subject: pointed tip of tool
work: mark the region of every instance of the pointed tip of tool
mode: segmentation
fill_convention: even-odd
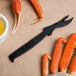
[[[70,16],[68,15],[64,17],[64,21],[65,20]],[[71,19],[68,20],[72,21],[73,20],[73,16]]]
[[[70,15],[68,15],[64,17],[63,20],[67,19],[69,16]]]
[[[70,16],[69,15],[65,16],[61,21],[64,23],[61,24],[65,23],[65,25],[69,24],[73,19],[73,17],[69,19],[66,19]]]
[[[65,16],[68,18],[69,16],[70,15]]]
[[[71,21],[74,19],[72,16]]]
[[[73,19],[73,17],[68,20],[67,21],[69,24]]]

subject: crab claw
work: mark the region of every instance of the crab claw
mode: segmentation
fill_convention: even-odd
[[[30,0],[34,7],[39,17],[39,19],[35,22],[31,24],[34,24],[42,20],[43,18],[43,11],[38,1],[39,0]]]
[[[13,0],[13,10],[15,18],[14,29],[13,27],[12,33],[16,32],[16,31],[18,27],[19,22],[22,10],[21,3],[21,1],[19,0]]]
[[[65,46],[64,50],[60,63],[60,71],[62,72],[66,72],[67,71],[67,67],[68,67],[70,61],[74,51],[74,49],[76,49],[75,43],[76,39],[76,33],[73,33],[70,37],[68,41],[67,42],[66,46]]]
[[[48,76],[49,75],[48,64],[48,59],[51,60],[51,56],[49,54],[45,54],[43,55],[42,64],[42,76]]]
[[[70,71],[70,75],[71,74],[75,73],[76,75],[76,52],[75,55],[74,55],[70,65],[69,67]]]
[[[61,58],[62,50],[62,43],[66,43],[68,41],[66,39],[61,37],[61,38],[58,39],[55,47],[51,61],[50,72],[53,74],[57,72],[58,72],[59,63]]]

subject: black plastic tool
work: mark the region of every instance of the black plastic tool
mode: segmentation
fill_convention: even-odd
[[[61,27],[63,27],[69,24],[73,19],[73,16],[71,19],[67,20],[66,20],[69,16],[68,14],[67,16],[63,18],[59,21],[54,24],[44,28],[42,32],[28,42],[14,52],[10,55],[9,56],[10,61],[13,62],[14,62],[14,58],[15,59],[23,54],[32,48],[36,45],[47,36],[50,36],[55,29]]]

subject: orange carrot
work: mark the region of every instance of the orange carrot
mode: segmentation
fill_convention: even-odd
[[[51,60],[51,56],[49,54],[45,54],[43,55],[42,64],[42,76],[49,76],[48,63],[48,59]]]
[[[75,54],[69,67],[70,71],[70,73],[76,73],[76,52]]]
[[[13,33],[16,32],[20,18],[22,10],[21,1],[19,0],[13,0],[13,11],[15,16],[15,20],[14,27],[12,31]]]
[[[62,51],[62,42],[66,43],[67,41],[67,40],[63,38],[59,38],[57,41],[54,51],[51,62],[50,71],[52,74],[53,74],[58,71],[59,63],[61,57]]]
[[[76,33],[73,33],[70,37],[64,49],[64,50],[60,63],[60,70],[61,72],[65,72],[66,71],[70,61],[73,53],[73,51],[75,47],[76,35]]]
[[[31,0],[31,2],[33,5],[40,19],[34,23],[32,24],[34,24],[42,20],[43,16],[43,11],[38,1],[39,0]]]

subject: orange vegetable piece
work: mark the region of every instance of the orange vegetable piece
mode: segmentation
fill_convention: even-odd
[[[40,19],[34,23],[32,24],[34,24],[42,20],[43,16],[43,11],[38,1],[39,0],[30,0],[34,7]]]
[[[74,54],[73,58],[69,67],[70,71],[70,73],[76,73],[76,52],[75,55]]]
[[[55,75],[56,71],[57,73],[59,68],[60,70],[59,74],[66,72],[69,64],[71,60],[71,62],[71,63],[69,67],[70,71],[70,75],[68,76],[76,76],[76,51],[74,56],[73,57],[73,59],[72,56],[74,52],[74,48],[76,50],[76,43],[75,45],[76,39],[76,33],[73,33],[70,37],[68,41],[67,40],[63,38],[59,38],[57,41],[53,54],[52,59],[51,57],[51,62],[50,71],[52,75]],[[42,68],[42,76],[49,76],[48,63],[48,58],[49,60],[48,55],[50,54],[45,54],[43,59]],[[65,45],[63,53],[62,52],[62,42],[66,43],[66,45]],[[71,57],[72,58],[72,62],[71,59]],[[66,74],[68,75],[67,72]]]
[[[13,0],[13,5],[12,3],[13,9],[13,11],[15,16],[15,20],[14,27],[12,31],[13,33],[16,32],[20,18],[22,10],[21,1],[22,0]]]
[[[57,41],[53,54],[51,62],[50,71],[52,74],[53,74],[58,71],[59,63],[61,58],[62,52],[62,45],[63,41],[65,44],[67,41],[67,40],[63,38],[59,38]]]
[[[60,70],[61,72],[65,72],[66,71],[70,61],[73,53],[73,51],[75,48],[76,35],[76,33],[73,33],[70,37],[64,49],[64,50],[60,63]]]
[[[51,56],[49,54],[45,54],[43,55],[42,64],[42,76],[48,76],[49,74],[48,61],[48,59],[51,60]]]

